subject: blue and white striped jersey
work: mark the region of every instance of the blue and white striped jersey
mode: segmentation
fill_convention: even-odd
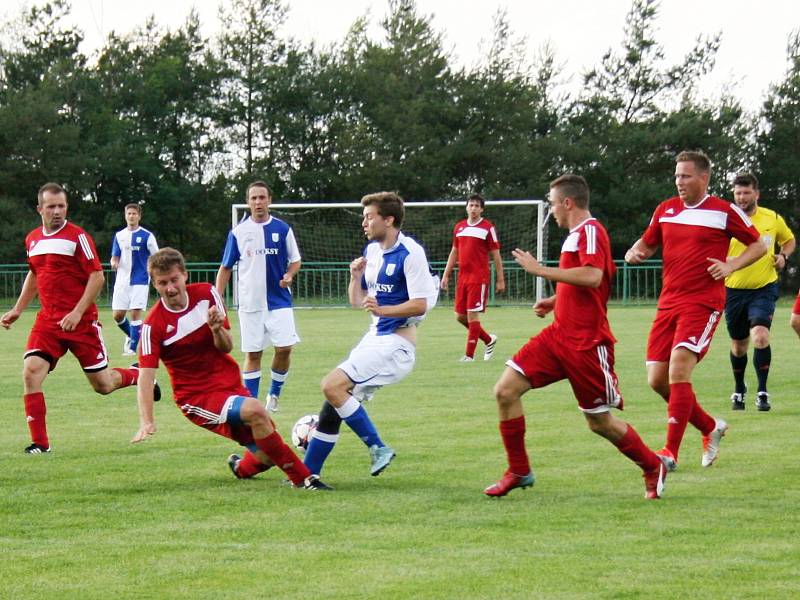
[[[376,298],[379,306],[401,304],[410,299],[423,298],[427,299],[427,311],[434,307],[438,298],[438,282],[431,272],[424,248],[412,238],[400,233],[396,244],[391,248],[384,250],[376,240],[366,246],[364,254],[367,263],[361,283],[368,295]],[[396,329],[418,323],[423,319],[425,315],[410,318],[380,317],[373,315],[371,329],[377,335],[387,335],[393,333]]]
[[[116,274],[116,283],[127,285],[148,285],[150,280],[147,268],[148,257],[158,251],[158,247],[155,237],[151,231],[139,226],[135,231],[125,228],[117,232],[113,238],[111,256],[119,258],[119,264]]]
[[[231,270],[238,262],[238,301],[240,310],[250,312],[292,307],[292,296],[290,288],[281,288],[279,284],[286,272],[289,264],[301,261],[301,256],[292,229],[287,223],[271,215],[266,223],[256,223],[249,217],[232,229],[228,236],[222,259],[222,265]]]

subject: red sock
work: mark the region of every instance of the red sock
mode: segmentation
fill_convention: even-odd
[[[524,438],[526,430],[525,418],[523,414],[522,416],[500,422],[499,427],[502,439],[506,452],[510,471],[515,474],[520,475],[526,475],[531,472],[528,456],[526,451]]]
[[[670,384],[670,396],[668,406],[668,417],[666,443],[666,447],[672,454],[677,461],[678,453],[685,430],[692,412],[696,403],[696,399],[690,382],[681,382]]]
[[[275,431],[265,438],[255,439],[255,443],[260,450],[266,454],[273,463],[286,473],[294,485],[301,485],[305,479],[311,474],[309,470],[289,447],[285,443],[278,432]]]
[[[491,336],[483,329],[479,321],[473,321],[470,325],[476,326],[477,336],[484,344],[488,344],[491,340]]]
[[[716,420],[706,412],[695,399],[695,401],[689,422],[704,435],[710,434],[716,427]]]
[[[642,440],[634,428],[629,424],[627,424],[628,428],[624,436],[616,442],[612,442],[618,449],[623,454],[639,466],[645,472],[654,470],[662,463],[657,456]]]
[[[475,352],[479,336],[478,330],[480,329],[480,322],[468,322],[468,335],[466,344],[465,355],[469,357],[474,357]]]
[[[689,422],[704,435],[708,435],[716,426],[715,420],[707,413],[702,408],[696,400],[689,418]],[[665,402],[669,403],[669,397],[664,398]]]
[[[49,447],[49,441],[46,428],[46,406],[43,392],[24,394],[24,399],[25,411],[32,442],[44,447]]]
[[[111,370],[118,372],[121,377],[121,383],[118,389],[134,385],[136,385],[138,381],[139,372],[138,368],[127,369],[121,368],[114,368]]]
[[[255,455],[254,453],[247,451],[239,463],[237,469],[238,475],[242,478],[249,478],[254,476],[257,474],[267,470],[273,466],[262,463]]]

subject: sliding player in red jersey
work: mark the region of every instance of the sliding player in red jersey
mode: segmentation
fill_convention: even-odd
[[[457,262],[458,272],[455,306],[456,320],[467,329],[468,333],[465,353],[460,362],[473,362],[478,340],[485,343],[484,360],[490,360],[494,352],[497,336],[486,332],[481,325],[480,316],[486,309],[490,279],[488,260],[491,258],[495,266],[496,278],[495,288],[498,293],[505,291],[505,281],[498,237],[495,227],[489,220],[482,217],[486,200],[478,194],[473,194],[468,198],[466,206],[467,218],[457,223],[454,228],[452,248],[441,281],[441,288],[446,291],[450,276]]]
[[[702,433],[703,452],[701,463],[703,467],[711,466],[718,456],[720,441],[729,427],[724,420],[711,417],[697,402],[691,381],[694,368],[707,352],[725,304],[724,279],[733,272],[749,265],[765,254],[766,248],[748,217],[734,204],[708,194],[711,166],[708,158],[703,152],[683,151],[676,158],[675,180],[678,195],[659,204],[645,232],[625,254],[626,263],[637,264],[652,256],[661,245],[663,258],[663,283],[655,318],[648,339],[646,360],[649,385],[668,402],[666,446],[658,452],[668,459],[671,470],[677,468],[678,452],[688,422]],[[738,257],[728,257],[728,248],[733,237],[747,247]]]
[[[108,358],[94,301],[104,284],[104,275],[92,238],[81,228],[66,219],[68,205],[66,191],[57,183],[47,183],[39,189],[37,210],[41,216],[43,227],[32,230],[25,239],[29,270],[15,306],[0,318],[0,325],[8,330],[38,294],[41,306],[28,339],[24,356],[23,375],[25,412],[32,442],[24,451],[29,454],[49,453],[51,449],[46,426],[46,405],[42,386],[49,372],[55,369],[59,359],[69,350],[77,358],[93,389],[103,395],[137,383],[138,369],[108,369]]]
[[[512,253],[515,259],[528,273],[556,282],[556,294],[536,302],[534,310],[539,318],[554,310],[554,322],[528,341],[510,361],[495,386],[500,422],[500,430],[508,461],[508,468],[502,479],[487,488],[483,493],[492,497],[504,496],[512,490],[533,486],[534,478],[524,442],[526,425],[521,398],[526,392],[567,378],[590,429],[608,440],[642,469],[645,483],[645,498],[659,499],[663,492],[667,463],[645,445],[633,427],[610,413],[611,408],[622,409],[623,402],[614,370],[614,337],[607,321],[607,303],[615,270],[608,235],[603,227],[589,212],[589,188],[583,177],[567,174],[551,182],[549,200],[553,216],[559,226],[570,231],[563,244],[558,267],[544,267],[528,252],[516,248]]]
[[[132,441],[137,444],[156,432],[153,410],[152,384],[159,360],[163,361],[171,378],[175,402],[187,418],[198,426],[233,440],[247,448],[243,458],[233,453],[228,460],[229,467],[237,478],[249,478],[276,465],[285,472],[294,486],[312,490],[330,490],[317,475],[313,475],[281,438],[265,408],[243,385],[238,365],[230,355],[233,345],[232,337],[223,301],[213,285],[206,283],[187,284],[188,277],[183,256],[175,249],[165,248],[150,256],[147,269],[160,299],[149,311],[143,325],[139,348],[140,372],[138,391],[140,427]]]

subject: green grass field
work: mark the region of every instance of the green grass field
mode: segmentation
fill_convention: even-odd
[[[168,388],[156,411],[158,434],[142,445],[128,443],[138,426],[133,388],[102,397],[92,392],[73,357],[67,355],[45,384],[52,455],[23,455],[28,438],[21,401],[21,356],[33,313],[29,313],[9,331],[0,331],[0,409],[4,415],[0,451],[0,598],[462,598],[797,598],[800,577],[798,431],[798,341],[788,325],[789,307],[779,308],[773,333],[772,413],[757,413],[750,397],[746,412],[731,413],[727,333],[721,325],[709,356],[696,370],[695,389],[703,406],[732,425],[715,466],[701,469],[699,433],[687,429],[679,471],[669,476],[665,499],[646,502],[640,471],[604,440],[589,432],[564,382],[527,395],[528,445],[537,478],[536,486],[495,501],[482,496],[482,489],[502,474],[505,463],[491,390],[506,358],[546,323],[522,308],[490,309],[483,322],[501,337],[494,361],[459,364],[465,336],[447,308],[436,309],[421,328],[416,370],[403,383],[381,390],[367,407],[385,440],[399,452],[394,464],[380,477],[370,478],[368,452],[346,428],[322,475],[335,493],[310,493],[281,486],[282,475],[274,469],[248,482],[233,479],[225,459],[237,446],[190,424],[173,404]],[[297,417],[319,410],[318,380],[341,360],[367,327],[367,317],[356,310],[298,310],[298,325],[304,341],[296,347],[277,422],[285,438]],[[642,359],[653,308],[614,308],[611,313],[617,344],[617,369],[625,399],[624,416],[655,449],[664,443],[665,404],[648,389]],[[123,365],[120,331],[107,325],[104,331],[115,365]],[[756,380],[749,365],[748,380],[753,390]]]

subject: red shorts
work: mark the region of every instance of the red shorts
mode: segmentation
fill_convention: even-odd
[[[646,362],[668,362],[673,349],[683,347],[695,353],[700,361],[709,350],[712,338],[721,316],[720,311],[701,306],[691,306],[657,311],[657,315],[651,328],[647,345]]]
[[[210,392],[206,394],[190,396],[175,400],[185,417],[195,424],[214,433],[233,440],[244,446],[252,445],[254,441],[251,429],[235,419],[229,419],[229,410],[237,397],[250,397],[250,393],[245,387],[235,390],[220,392]]]
[[[797,297],[792,310],[792,314],[795,314],[800,315],[800,292]]]
[[[623,399],[619,390],[618,379],[614,371],[614,345],[599,345],[587,350],[578,350],[565,346],[550,326],[529,340],[506,364],[525,376],[534,388],[540,388],[564,379],[568,379],[581,410],[587,413],[598,413],[607,412],[611,407],[623,409]]]
[[[39,313],[29,335],[24,356],[39,355],[50,362],[50,371],[54,370],[60,358],[69,350],[76,358],[85,372],[95,372],[103,370],[108,366],[108,358],[102,334],[102,326],[98,320],[85,320],[80,322],[74,331],[65,332],[55,319],[42,317]]]
[[[485,283],[463,283],[459,282],[457,285],[455,303],[455,313],[462,315],[467,314],[467,312],[484,312],[485,310],[488,297],[488,289],[489,285]]]

